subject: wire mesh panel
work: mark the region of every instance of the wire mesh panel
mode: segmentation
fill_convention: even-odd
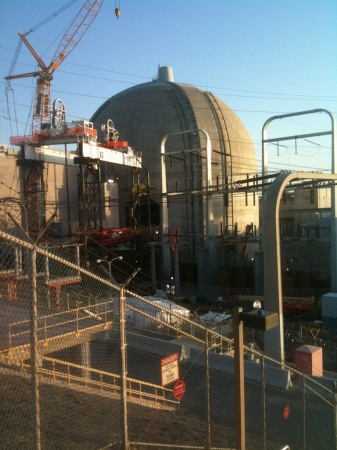
[[[274,387],[266,387],[266,399],[265,408],[266,424],[265,433],[268,439],[272,439],[281,447],[285,442],[292,449],[332,449],[336,448],[336,428],[333,417],[335,408],[331,391],[325,389],[323,385],[316,385],[316,392],[310,392],[305,388],[303,375],[299,375],[298,379],[294,379],[293,386],[285,393]]]
[[[1,340],[0,344],[1,448],[50,449],[64,448],[83,449],[126,448],[132,449],[175,448],[195,448],[222,449],[238,448],[238,412],[236,358],[233,343],[233,324],[229,316],[217,323],[206,323],[188,309],[162,296],[141,296],[128,289],[129,283],[138,273],[137,269],[121,284],[99,272],[96,266],[81,260],[77,247],[49,248],[32,244],[0,231],[2,259],[0,273],[1,314],[0,319]],[[267,358],[252,345],[244,346],[244,396],[245,437],[247,449],[280,449],[288,446],[292,449],[336,449],[336,399],[333,380],[325,377],[311,377]]]
[[[93,269],[89,273],[82,265],[75,247],[64,250],[39,248],[9,236],[9,240],[3,239],[1,249],[5,256],[0,274],[1,284],[1,402],[4,413],[1,425],[1,448],[95,448],[110,442],[120,442],[120,383],[119,368],[107,366],[108,353],[107,334],[114,321],[119,289],[97,275]]]

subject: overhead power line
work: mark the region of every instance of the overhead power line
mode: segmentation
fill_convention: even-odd
[[[235,97],[252,98],[257,98],[288,101],[292,100],[313,101],[311,100],[322,101],[332,101],[337,100],[337,96],[316,95],[308,94],[302,94],[286,93],[262,91],[245,90],[230,88],[226,88],[219,86],[215,87],[202,85],[194,85],[190,87],[196,87],[204,89],[217,89],[225,91],[224,93],[217,93],[213,92],[214,95]],[[139,74],[135,74],[117,71],[100,67],[70,62],[65,62],[63,66],[69,65],[109,73],[151,81],[153,77],[147,77]],[[76,73],[59,70],[59,73],[67,73],[71,75],[79,76],[94,79],[127,83],[132,84],[131,82],[118,80],[112,80],[108,78],[102,78],[97,76],[80,73]],[[247,94],[245,95],[230,94],[230,92]],[[34,69],[34,65],[24,64]],[[257,94],[253,96],[248,94]],[[29,54],[27,51],[23,53]]]

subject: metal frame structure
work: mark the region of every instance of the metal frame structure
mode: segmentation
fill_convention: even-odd
[[[282,289],[280,251],[279,208],[281,198],[283,191],[289,182],[304,179],[337,181],[335,152],[336,146],[336,123],[332,114],[324,109],[317,109],[270,117],[264,124],[262,130],[262,177],[266,176],[268,171],[267,154],[267,143],[317,136],[331,135],[332,164],[331,175],[299,172],[289,173],[283,173],[278,176],[263,196],[263,218],[262,222],[263,228],[264,274],[264,293],[266,309],[279,313],[279,326],[265,333],[265,350],[268,355],[284,362],[283,308],[282,299]],[[317,133],[296,135],[267,139],[267,129],[272,121],[295,116],[312,114],[325,113],[331,118],[331,130]],[[337,263],[336,259],[337,251],[337,221],[336,214],[337,208],[336,183],[332,183],[331,190],[331,288],[332,292],[337,292]]]
[[[21,168],[22,180],[22,188],[24,195],[24,202],[27,213],[27,222],[26,226],[30,237],[36,238],[40,230],[43,229],[46,223],[45,213],[46,205],[46,197],[47,185],[45,181],[47,179],[45,172],[47,170],[44,161],[39,160],[25,159],[24,158],[17,161],[17,166]]]
[[[162,204],[161,231],[163,250],[163,276],[166,280],[170,278],[170,243],[168,242],[169,230],[168,205],[168,199],[165,156],[180,153],[178,154],[205,150],[203,149],[193,149],[167,153],[165,149],[165,145],[169,137],[178,135],[203,133],[206,139],[206,151],[205,204],[204,222],[205,230],[205,239],[204,237],[205,247],[208,252],[208,270],[207,277],[209,281],[214,272],[215,262],[216,255],[215,255],[214,233],[213,199],[209,193],[209,189],[212,183],[212,172],[211,155],[212,151],[211,144],[211,140],[208,132],[200,128],[176,132],[174,132],[164,135],[161,142],[161,168],[162,190]],[[175,267],[178,267],[178,253],[176,250],[175,255]]]
[[[85,246],[86,248],[88,236],[86,232],[92,228],[102,230],[102,213],[101,178],[100,160],[95,158],[83,157],[83,144],[79,143],[79,157],[75,158],[74,162],[79,164],[78,187],[80,210],[80,227],[83,233]]]
[[[288,140],[295,140],[318,136],[331,136],[331,174],[337,174],[337,163],[335,155],[336,144],[336,121],[332,113],[324,109],[313,109],[315,110],[310,110],[275,116],[268,119],[264,124],[262,130],[262,177],[264,178],[268,173],[267,148],[268,143],[278,142]],[[285,118],[303,115],[317,114],[324,113],[328,115],[331,121],[331,130],[319,132],[280,137],[267,139],[267,130],[271,122]],[[337,202],[336,187],[333,187],[331,193],[331,215],[332,219],[331,226],[331,246],[332,250],[331,255],[331,288],[333,292],[337,292],[337,262],[336,258],[337,254],[337,237],[335,232],[337,229],[337,218],[336,220]]]

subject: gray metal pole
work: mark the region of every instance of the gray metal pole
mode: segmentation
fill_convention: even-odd
[[[269,188],[266,195],[263,210],[263,238],[264,260],[264,288],[265,310],[279,313],[279,326],[265,332],[265,353],[269,356],[274,358],[284,363],[284,343],[283,320],[282,286],[281,273],[280,238],[279,215],[279,207],[282,194],[289,182],[296,180],[303,180],[307,179],[316,180],[329,180],[333,181],[337,180],[337,174],[328,174],[297,172],[279,174]]]
[[[244,357],[243,334],[243,323],[240,319],[239,315],[242,311],[242,307],[235,307],[233,312],[234,338],[234,355],[235,393],[236,439],[236,450],[246,450],[245,431],[245,398],[244,375]]]
[[[307,449],[306,448],[306,381],[305,376],[303,373],[302,384],[302,398],[303,404],[302,402],[303,414],[303,450]]]
[[[179,248],[178,244],[176,244],[174,249],[175,261],[175,267],[174,271],[175,275],[174,280],[175,289],[176,293],[180,293],[180,282],[179,263]]]
[[[30,323],[30,335],[31,369],[31,376],[34,395],[35,437],[35,447],[37,450],[41,450],[41,435],[40,412],[40,393],[39,389],[38,366],[39,363],[38,358],[38,347],[37,324],[37,285],[36,281],[37,277],[36,264],[36,250],[32,250],[30,254],[30,272],[31,288]]]
[[[152,289],[155,291],[157,288],[156,275],[156,268],[155,251],[155,247],[153,243],[149,243],[150,247],[151,263],[150,268],[151,266],[151,283]]]
[[[334,383],[334,394],[333,398],[334,402],[334,432],[335,444],[335,448],[337,448],[337,384],[335,381]]]
[[[207,439],[208,437],[207,445],[207,449],[210,450],[211,448],[211,418],[210,397],[210,389],[209,368],[209,362],[208,345],[208,341],[209,333],[208,335],[208,330],[206,327],[205,338],[205,357],[206,385],[207,407]]]
[[[266,390],[265,369],[265,357],[266,356],[262,355],[261,367],[262,375],[262,397],[263,417],[263,428],[264,446],[264,450],[268,449],[267,448],[266,426]]]
[[[127,378],[126,355],[126,348],[125,323],[125,301],[124,290],[125,289],[121,288],[120,293],[120,340],[121,362],[121,397],[122,401],[121,420],[122,428],[121,426],[122,436],[122,448],[128,450],[128,432],[127,409]]]
[[[122,409],[121,413],[122,437],[122,448],[125,450],[129,449],[128,429],[127,404],[127,377],[126,354],[127,343],[126,341],[125,318],[125,300],[124,289],[137,274],[140,270],[140,268],[134,269],[134,271],[120,288],[120,309],[119,313],[120,317],[120,342],[121,364],[121,391]]]
[[[166,173],[165,150],[165,144],[169,136],[169,133],[163,137],[161,145],[161,174],[162,186],[161,223],[161,231],[162,253],[162,277],[167,281],[170,277],[170,248],[168,244],[169,243],[168,210],[167,182]]]

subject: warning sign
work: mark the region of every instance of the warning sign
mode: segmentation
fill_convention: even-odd
[[[161,376],[162,386],[165,386],[179,379],[179,367],[178,363],[179,361],[179,357],[178,353],[176,353],[169,356],[165,357],[161,359]]]
[[[174,387],[173,394],[176,399],[180,399],[184,396],[185,392],[185,384],[183,380],[180,380],[176,382]]]

